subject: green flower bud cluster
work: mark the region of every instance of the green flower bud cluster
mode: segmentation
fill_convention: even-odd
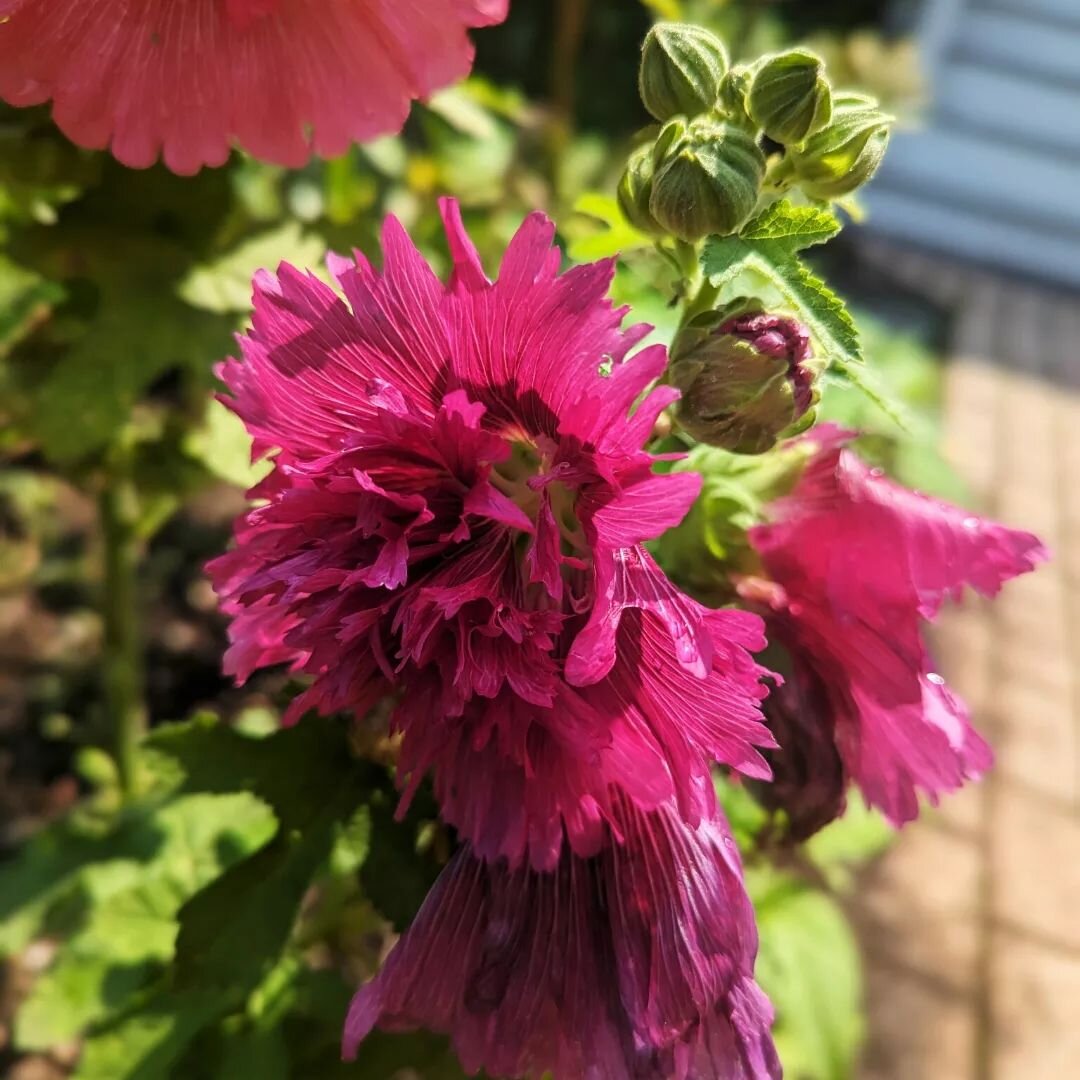
[[[746,103],[749,114],[767,137],[782,145],[798,145],[830,122],[833,107],[831,87],[825,75],[823,61],[813,53],[800,49],[794,49],[763,59],[754,73],[747,92]]]
[[[785,183],[798,185],[807,196],[824,201],[849,195],[870,180],[879,168],[889,141],[892,118],[881,111],[875,98],[856,93],[833,91],[820,58],[805,49],[794,49],[763,58],[755,67],[744,97],[746,111],[754,124],[785,153],[770,169],[770,178],[782,178]]]
[[[719,98],[721,83],[728,69],[727,51],[720,39],[702,27],[678,23],[658,23],[651,30],[644,41],[639,76],[639,88],[642,101],[648,111],[662,124],[676,116],[693,117],[713,110]]]
[[[764,57],[755,64],[730,67],[723,41],[703,28],[682,23],[657,23],[644,41],[638,87],[645,107],[662,125],[655,140],[632,153],[618,188],[618,201],[627,220],[642,232],[695,243],[708,236],[735,233],[756,210],[767,183],[772,192],[797,184],[811,199],[838,199],[856,190],[874,176],[888,144],[891,118],[880,111],[875,100],[860,94],[833,92],[821,58],[800,47]],[[762,148],[763,135],[780,149],[768,161]]]
[[[880,111],[874,98],[856,93],[836,94],[830,123],[807,139],[802,146],[790,152],[796,181],[806,194],[816,199],[835,199],[852,193],[872,178],[879,168],[889,142],[892,118]]]
[[[699,27],[675,23],[661,23],[654,26],[644,42],[639,82],[642,100],[649,112],[664,124],[655,141],[634,151],[618,187],[618,201],[627,220],[640,230],[655,235],[671,235],[692,244],[711,234],[729,234],[738,230],[756,209],[765,175],[766,161],[754,134],[741,124],[727,122],[720,103],[722,89],[729,74],[727,52],[718,37]]]

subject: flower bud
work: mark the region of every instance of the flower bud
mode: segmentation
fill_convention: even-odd
[[[755,787],[755,794],[767,809],[784,812],[787,819],[785,839],[794,843],[804,842],[842,814],[846,803],[846,775],[837,747],[827,696],[814,677],[797,672],[785,684],[772,690],[762,705],[768,724],[779,745],[777,749],[765,752],[773,773],[772,782]]]
[[[810,137],[801,148],[790,152],[796,179],[804,192],[812,198],[825,199],[838,198],[851,193],[871,179],[880,165],[889,141],[892,118],[878,109],[875,99],[859,94],[846,93],[836,97],[831,121],[825,128]]]
[[[651,144],[639,148],[631,156],[617,188],[617,199],[623,215],[630,224],[640,231],[650,234],[663,233],[649,210],[649,203],[652,192],[654,172],[654,149]]]
[[[765,158],[751,135],[734,125],[703,119],[691,122],[683,136],[672,141],[656,165],[650,208],[653,217],[666,230],[680,239],[692,243],[712,234],[726,235],[735,232],[755,210],[765,171]]]
[[[812,419],[814,399],[814,372],[809,362],[812,355],[808,331],[793,319],[760,312],[733,317],[714,330],[691,323],[675,342],[670,372],[672,381],[683,393],[677,410],[680,423],[696,440],[737,453],[756,454],[769,450],[782,435],[793,433]]]
[[[784,145],[797,145],[827,124],[832,116],[832,92],[824,72],[824,64],[818,56],[806,50],[795,49],[766,58],[754,73],[747,100],[750,115],[770,139]]]
[[[649,32],[643,45],[639,79],[639,88],[642,101],[650,113],[660,121],[665,121],[676,115],[691,117],[710,111],[717,102],[721,82],[728,65],[726,49],[720,39],[702,27],[678,23],[657,23]]]
[[[728,120],[742,127],[753,127],[754,123],[749,114],[747,101],[753,75],[748,67],[737,65],[728,71],[721,82],[718,106]]]

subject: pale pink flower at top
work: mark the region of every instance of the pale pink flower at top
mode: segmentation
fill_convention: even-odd
[[[466,29],[498,23],[505,17],[508,0],[0,0],[0,98],[20,107],[52,101],[54,120],[69,138],[85,147],[111,150],[124,165],[147,168],[161,155],[169,168],[184,175],[225,162],[234,143],[261,159],[292,167],[303,165],[313,152],[327,158],[343,153],[351,143],[400,129],[414,98],[421,98],[469,73],[473,53]]]
[[[275,450],[273,471],[252,493],[261,502],[237,525],[237,547],[209,567],[232,623],[226,669],[242,681],[256,667],[286,662],[313,679],[291,708],[289,722],[307,710],[364,712],[389,692],[400,693],[392,727],[403,735],[397,774],[408,796],[429,772],[444,818],[460,830],[478,857],[555,868],[565,840],[579,857],[593,856],[620,827],[613,805],[623,795],[645,810],[673,801],[692,826],[715,812],[710,762],[717,759],[755,778],[769,775],[758,748],[775,745],[760,717],[761,671],[749,652],[763,647],[762,621],[746,611],[705,609],[677,591],[641,545],[682,519],[700,488],[696,474],[658,475],[642,446],[674,390],[648,387],[664,372],[665,350],[656,346],[626,357],[648,328],[620,329],[625,313],[606,298],[613,262],[576,267],[562,274],[551,222],[532,214],[509,245],[496,284],[486,279],[453,202],[443,203],[454,269],[448,286],[435,277],[394,218],[385,223],[383,271],[335,257],[332,267],[344,295],[286,265],[257,279],[252,331],[240,340],[244,358],[222,366],[231,405],[254,436],[257,454]]]
[[[557,1080],[774,1080],[781,1072],[769,1032],[773,1010],[752,977],[757,938],[753,911],[744,891],[738,853],[721,818],[690,829],[670,807],[646,815],[628,805],[620,806],[622,840],[607,844],[598,856],[584,860],[564,849],[556,869],[546,872],[485,863],[464,847],[446,867],[413,923],[390,954],[376,977],[356,993],[344,1030],[344,1052],[350,1059],[376,1022],[390,1032],[423,1028],[450,1034],[464,1070],[503,1077],[540,1077],[550,1072]]]
[[[750,536],[772,584],[746,583],[743,594],[769,603],[769,637],[785,645],[791,656],[796,684],[811,716],[828,726],[849,777],[858,784],[867,800],[897,825],[917,817],[919,790],[933,800],[983,773],[993,761],[989,748],[972,727],[966,709],[934,670],[921,634],[922,623],[935,617],[945,599],[959,599],[966,585],[991,598],[1008,579],[1033,569],[1047,554],[1036,536],[1001,526],[895,484],[844,447],[853,434],[824,425],[805,438],[819,446],[793,492],[770,507],[772,522],[752,530]],[[825,784],[820,798],[836,802],[836,789]]]

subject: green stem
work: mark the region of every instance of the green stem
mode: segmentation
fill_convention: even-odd
[[[114,752],[123,791],[130,796],[136,786],[136,758],[138,743],[147,726],[138,606],[138,573],[140,546],[137,530],[138,502],[134,484],[127,470],[114,466],[98,499],[104,550],[104,593],[103,602],[104,636],[103,681]]]
[[[679,328],[684,326],[697,315],[713,309],[719,291],[705,277],[701,264],[701,252],[700,245],[676,241],[675,254],[683,274],[683,287],[685,299]]]
[[[553,51],[550,72],[550,100],[551,120],[548,133],[551,179],[553,189],[557,197],[562,196],[563,166],[565,154],[572,140],[575,122],[577,60],[580,52],[590,0],[557,0],[555,7],[555,21]]]

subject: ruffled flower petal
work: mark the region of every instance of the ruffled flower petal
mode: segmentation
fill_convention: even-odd
[[[442,812],[481,856],[550,870],[566,844],[581,857],[595,855],[620,798],[648,812],[670,801],[695,825],[715,809],[709,766],[714,758],[757,778],[768,774],[759,750],[772,744],[760,713],[764,672],[750,656],[765,643],[757,615],[710,611],[677,591],[640,544],[682,520],[701,487],[695,474],[655,474],[653,457],[642,447],[669,392],[649,388],[663,369],[662,351],[628,354],[642,335],[606,297],[610,263],[561,271],[551,223],[538,214],[528,217],[505,254],[497,282],[487,280],[454,202],[443,203],[454,271],[445,285],[432,274],[398,222],[387,221],[381,271],[362,258],[330,260],[340,292],[289,266],[258,277],[252,330],[241,339],[243,357],[222,366],[228,403],[255,437],[256,451],[273,455],[273,470],[253,494],[262,501],[237,528],[237,548],[209,568],[234,627],[228,669],[242,679],[262,665],[284,661],[313,680],[291,712],[362,710],[378,691],[401,691],[392,725],[402,736],[399,774],[405,801],[425,775],[432,775]]]
[[[689,829],[670,808],[648,815],[620,807],[622,840],[607,843],[596,857],[584,859],[565,851],[551,871],[486,863],[464,848],[444,871],[418,915],[374,979],[356,994],[345,1026],[344,1051],[350,1058],[375,1025],[394,1032],[422,1027],[449,1034],[465,1069],[509,1077],[539,1076],[549,1069],[555,1080],[626,1080],[763,1080],[781,1075],[769,1033],[772,1011],[752,979],[757,937],[734,843],[720,820]]]
[[[772,506],[773,523],[752,530],[750,537],[771,579],[780,587],[774,595],[769,634],[787,646],[800,679],[827,694],[837,744],[847,771],[868,800],[898,825],[917,817],[919,791],[933,800],[978,776],[991,764],[988,747],[972,728],[966,710],[933,670],[921,635],[921,621],[936,614],[945,600],[959,598],[966,584],[991,597],[1012,577],[1032,570],[1047,554],[1037,537],[998,525],[896,485],[844,448],[852,434],[828,426],[808,437],[821,446],[793,493]]]
[[[466,30],[504,19],[507,0],[197,0],[1,0],[0,5],[0,97],[14,105],[37,105],[52,99],[54,120],[74,142],[93,149],[109,148],[123,164],[146,168],[161,156],[169,168],[184,175],[225,162],[234,143],[257,157],[295,168],[304,164],[313,152],[327,158],[342,154],[350,144],[400,129],[412,102],[467,74],[474,54]]]

